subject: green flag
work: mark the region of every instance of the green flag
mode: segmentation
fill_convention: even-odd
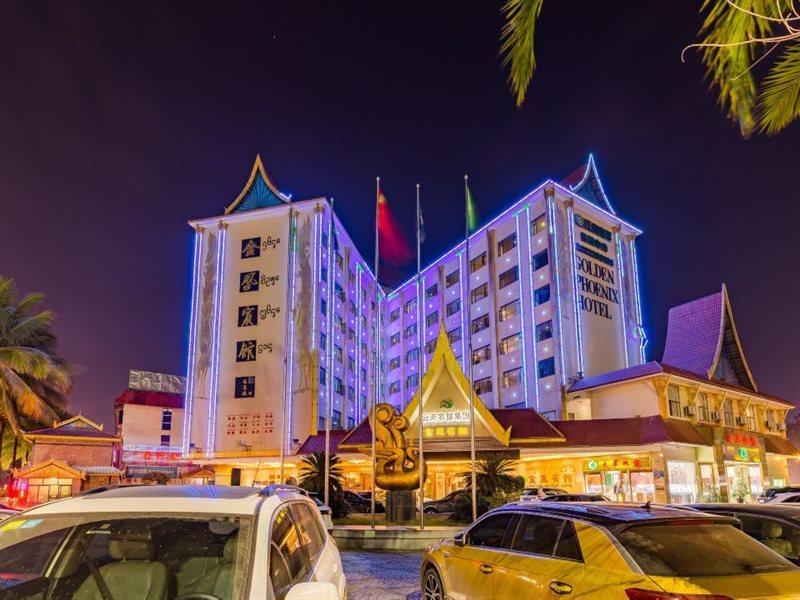
[[[477,211],[469,186],[465,185],[466,208],[465,211],[466,224],[467,232],[470,233],[477,229],[478,225],[478,215]]]

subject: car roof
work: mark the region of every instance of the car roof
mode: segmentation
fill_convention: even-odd
[[[800,505],[788,503],[752,504],[701,503],[696,503],[689,506],[698,510],[712,512],[722,511],[727,512],[746,513],[756,515],[791,519],[797,521],[800,517]]]
[[[28,510],[25,514],[54,514],[96,512],[126,512],[147,513],[182,512],[192,513],[254,515],[265,498],[277,498],[276,505],[282,500],[303,499],[310,502],[309,498],[282,486],[252,487],[205,485],[120,485],[95,488],[76,496],[43,504]]]
[[[491,512],[513,511],[540,514],[544,514],[580,520],[600,525],[629,524],[661,520],[696,520],[708,519],[710,515],[665,505],[655,505],[619,502],[554,502],[532,503],[528,502],[507,504]]]

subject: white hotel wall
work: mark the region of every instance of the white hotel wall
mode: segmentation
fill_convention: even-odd
[[[161,434],[170,434],[170,447],[177,447],[181,445],[183,435],[184,417],[184,410],[133,404],[123,404],[124,414],[122,428],[125,447],[140,446],[161,447]],[[171,430],[162,432],[162,414],[166,409],[172,412]]]

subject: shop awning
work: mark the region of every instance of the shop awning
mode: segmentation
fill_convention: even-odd
[[[303,455],[317,452],[321,453],[325,451],[325,431],[319,433],[314,435],[310,435],[300,446],[297,453]],[[331,454],[337,453],[339,445],[344,438],[348,436],[348,433],[354,433],[358,428],[353,430],[337,429],[330,430],[330,450]],[[372,443],[368,437],[367,443]],[[367,424],[367,429],[369,433],[369,427]],[[363,421],[361,425],[367,422]]]
[[[787,439],[780,436],[772,435],[765,435],[764,438],[765,450],[767,453],[791,456],[800,456],[800,450],[791,442]]]

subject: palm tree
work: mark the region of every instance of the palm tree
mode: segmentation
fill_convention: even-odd
[[[36,308],[42,301],[44,295],[36,293],[29,294],[17,300],[12,279],[0,277],[0,442],[8,427],[15,441],[13,462],[16,458],[16,441],[20,438],[23,427],[48,426],[65,414],[66,395],[71,387],[67,364],[55,354],[56,339],[50,330],[53,319],[52,313],[47,310],[36,312]]]
[[[703,0],[699,10],[706,15],[700,32],[701,42],[686,47],[702,49],[702,60],[712,87],[716,88],[721,109],[738,124],[743,137],[748,137],[756,131],[770,135],[777,134],[800,117],[800,12],[789,2],[774,2],[770,0]],[[503,66],[509,68],[508,83],[518,107],[523,104],[536,67],[534,48],[535,26],[543,5],[543,0],[506,0],[502,10],[506,21],[501,34],[501,53]],[[755,65],[767,58],[781,46],[782,52],[773,61],[759,85],[752,70]]]
[[[325,479],[325,454],[321,452],[315,452],[304,457],[301,461],[299,486],[308,491],[319,494],[320,496],[324,495]],[[343,478],[342,469],[340,465],[341,459],[335,454],[330,455],[329,482],[329,493],[331,496],[340,494],[343,488]]]
[[[495,457],[490,457],[484,460],[476,461],[475,465],[476,475],[476,484],[478,496],[487,497],[497,494],[511,494],[522,490],[525,481],[519,476],[514,474],[517,466],[516,461]],[[462,484],[467,490],[471,489],[471,472],[461,472]]]

